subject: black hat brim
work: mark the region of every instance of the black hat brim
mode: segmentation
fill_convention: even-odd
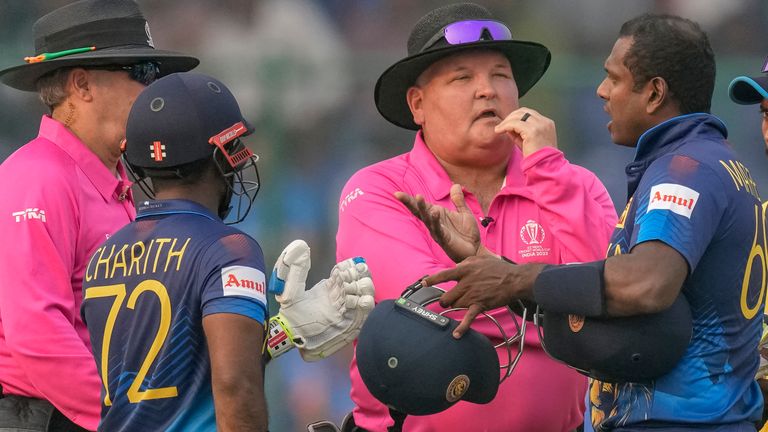
[[[486,41],[457,45],[448,45],[442,48],[434,49],[408,57],[394,64],[383,73],[378,80],[375,87],[375,103],[378,110],[385,119],[398,126],[412,130],[418,130],[419,126],[414,123],[412,115],[406,99],[407,90],[414,84],[419,75],[432,64],[445,57],[464,51],[478,48],[495,50],[501,52],[509,60],[518,89],[519,98],[525,95],[543,75],[549,66],[551,59],[550,51],[543,45],[534,42],[515,40],[498,40],[496,41]]]
[[[768,99],[768,76],[758,77],[751,77],[741,76],[734,79],[729,86],[729,95],[732,101],[744,105],[749,105],[761,103],[763,99]]]
[[[114,65],[128,65],[150,60],[155,61],[159,64],[160,77],[177,72],[185,72],[193,69],[200,63],[197,58],[174,52],[143,47],[130,48],[121,47],[110,49],[102,49],[40,62],[20,65],[0,71],[0,81],[9,86],[24,91],[37,91],[36,83],[39,78],[50,72],[63,67],[79,67]]]

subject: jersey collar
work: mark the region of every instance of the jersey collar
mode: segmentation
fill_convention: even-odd
[[[195,202],[181,199],[172,199],[170,200],[164,200],[144,201],[139,204],[138,213],[136,219],[153,216],[162,216],[178,214],[190,214],[202,216],[211,220],[220,222],[222,221],[207,208]]]
[[[68,154],[102,196],[106,203],[112,198],[120,199],[122,193],[130,196],[130,188],[132,184],[128,179],[122,162],[118,160],[117,169],[120,179],[115,176],[104,164],[83,142],[61,123],[45,114],[41,121],[39,132],[40,137],[52,142]],[[126,199],[124,194],[122,199]]]
[[[425,143],[423,137],[421,129],[415,136],[413,148],[409,154],[410,164],[422,174],[420,177],[424,180],[433,197],[438,200],[446,199],[450,194],[450,189],[453,183],[446,171]],[[520,167],[520,162],[522,159],[522,154],[519,149],[515,145],[507,167],[506,176],[501,191],[505,191],[510,187],[515,187],[522,186],[524,182]]]
[[[715,137],[723,139],[727,138],[727,130],[725,124],[716,116],[706,113],[692,113],[671,118],[651,128],[642,134],[638,140],[635,157],[633,161],[626,166],[625,170],[627,177],[628,193],[627,198],[631,197],[639,184],[646,169],[657,159],[676,150],[693,139],[711,139]]]

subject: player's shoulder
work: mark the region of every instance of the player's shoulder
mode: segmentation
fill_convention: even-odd
[[[709,152],[688,145],[676,151],[665,154],[652,162],[646,172],[652,176],[656,177],[660,176],[674,179],[678,178],[683,179],[690,178],[704,184],[719,183],[718,177],[728,174],[723,170],[725,164],[729,161],[736,161],[734,154],[716,145],[713,149],[718,151]]]
[[[652,195],[686,198],[691,202],[708,197],[721,208],[732,207],[729,203],[745,203],[750,205],[754,201],[759,200],[757,185],[745,164],[738,158],[728,146],[716,145],[711,147],[709,152],[701,148],[691,151],[692,146],[665,155],[654,161],[648,168],[643,177],[641,189],[645,189]]]
[[[23,146],[6,159],[0,166],[0,184],[4,185],[0,190],[0,208],[6,210],[10,207],[15,208],[21,206],[26,206],[30,208],[45,208],[53,212],[55,207],[57,212],[61,216],[67,208],[72,209],[80,193],[77,170],[75,161],[55,144],[45,139],[37,138]]]
[[[263,256],[263,252],[259,243],[251,236],[237,228],[223,223],[213,224],[208,228],[206,237],[200,242],[199,247],[206,250],[210,253],[217,255],[226,254],[234,256],[250,256],[254,255]]]
[[[569,162],[569,163],[572,168],[572,174],[583,181],[587,181],[593,183],[597,183],[602,184],[596,174],[584,166]]]
[[[401,181],[410,166],[408,161],[407,154],[402,154],[392,158],[381,161],[367,166],[360,169],[350,177],[345,188],[353,186],[357,187],[362,186],[372,186],[376,187]]]
[[[0,166],[0,177],[15,176],[25,179],[46,178],[57,179],[60,183],[66,175],[73,173],[76,167],[76,163],[69,154],[60,147],[48,139],[38,137],[24,145],[8,157]]]

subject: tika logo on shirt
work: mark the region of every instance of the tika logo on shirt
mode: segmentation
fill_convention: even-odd
[[[343,212],[350,203],[355,199],[360,196],[364,195],[364,192],[359,188],[355,188],[355,190],[346,195],[342,201],[340,205],[340,210]]]
[[[15,219],[17,223],[28,220],[39,220],[45,223],[46,221],[45,211],[37,208],[29,208],[22,211],[14,212],[11,214]]]
[[[651,190],[647,212],[654,210],[668,210],[690,219],[700,194],[696,191],[683,185],[667,183],[662,183],[652,187]]]
[[[263,272],[255,268],[243,266],[224,267],[221,271],[221,280],[224,296],[244,296],[252,298],[266,304],[266,279]]]
[[[167,155],[165,151],[167,147],[159,141],[154,141],[152,145],[150,145],[150,150],[152,151],[151,155],[156,162],[161,162]]]

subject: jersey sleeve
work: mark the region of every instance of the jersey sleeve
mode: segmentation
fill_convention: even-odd
[[[403,187],[379,173],[362,171],[356,174],[349,180],[342,193],[339,214],[339,225],[336,239],[337,249],[337,261],[361,255],[368,264],[376,289],[376,301],[398,297],[406,287],[424,276],[452,266],[452,262],[432,239],[421,221],[410,213],[392,194],[397,191]],[[452,283],[443,286],[450,287]]]
[[[581,167],[568,162],[561,151],[553,148],[544,148],[523,159],[522,166],[526,181],[526,185],[533,193],[533,198],[545,217],[560,245],[561,255],[557,261],[561,263],[590,261],[603,258],[617,219],[615,207],[606,189],[593,173]]]
[[[244,233],[235,233],[221,238],[208,247],[200,271],[204,280],[201,296],[203,316],[218,313],[229,313],[243,315],[251,318],[263,325],[268,314],[266,295],[266,282],[264,258],[260,245]]]
[[[630,244],[630,249],[640,243],[648,241],[661,241],[679,252],[686,260],[692,273],[716,233],[719,222],[727,207],[727,200],[722,183],[713,170],[690,157],[682,155],[674,155],[658,159],[648,168],[635,194],[637,205],[635,216],[635,229]]]

